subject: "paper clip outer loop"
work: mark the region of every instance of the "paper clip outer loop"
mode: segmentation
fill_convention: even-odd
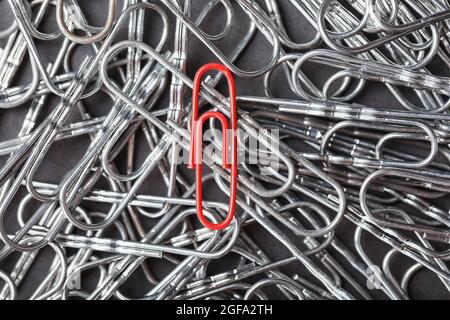
[[[237,175],[237,132],[236,97],[234,79],[231,71],[222,65],[214,63],[210,63],[203,66],[198,70],[194,78],[192,102],[192,112],[190,152],[190,158],[188,167],[196,170],[195,174],[196,192],[196,212],[199,220],[205,227],[214,230],[221,230],[227,227],[234,217],[236,205]],[[216,118],[221,123],[222,129],[222,167],[225,169],[230,169],[230,194],[228,212],[226,217],[222,222],[215,224],[208,221],[203,214],[202,203],[202,147],[203,143],[202,138],[202,128],[205,121],[212,118]],[[209,111],[198,117],[200,87],[201,89],[201,80],[205,73],[212,70],[221,72],[227,80],[230,100],[230,117],[232,134],[231,141],[231,161],[229,161],[227,153],[229,142],[229,137],[227,137],[228,123],[226,117],[222,113],[214,111]]]

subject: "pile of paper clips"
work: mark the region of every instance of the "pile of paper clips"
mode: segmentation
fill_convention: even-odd
[[[450,191],[450,77],[445,77],[450,67],[450,8],[448,0],[132,0],[86,1],[98,11],[88,12],[79,0],[2,0],[1,17],[11,17],[11,25],[0,31],[0,118],[23,113],[13,137],[0,137],[0,299],[331,299],[414,298],[410,289],[416,277],[425,276],[445,294],[450,290],[450,214],[447,195]],[[72,145],[84,150],[57,182],[40,179],[43,168],[54,160],[62,140],[69,151]],[[300,27],[300,21],[308,23],[316,33],[308,42],[293,41],[289,31]],[[374,87],[383,88],[396,102],[380,106]],[[327,78],[319,84],[309,75],[316,70],[327,70]],[[95,100],[107,100],[107,113],[97,116]],[[48,61],[46,45],[58,43],[55,60]],[[102,15],[104,27],[93,26],[87,16]],[[290,94],[280,97],[273,88],[281,81]],[[252,83],[244,96],[234,82]],[[17,81],[28,67],[32,78],[24,82]],[[286,22],[285,10],[294,15],[298,25]],[[54,21],[54,31],[42,31],[47,20]],[[240,67],[244,59],[251,59],[254,69]],[[247,57],[250,47],[259,47],[260,54]],[[365,94],[372,103],[356,103]],[[212,22],[212,31],[205,30],[206,21]],[[212,132],[208,142],[204,132]]]

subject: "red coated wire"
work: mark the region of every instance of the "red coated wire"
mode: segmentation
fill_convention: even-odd
[[[196,211],[199,221],[206,227],[213,230],[220,230],[226,228],[230,223],[234,217],[236,206],[237,176],[237,132],[236,97],[234,79],[232,73],[225,67],[219,64],[211,63],[203,66],[198,70],[194,78],[192,102],[192,112],[190,152],[190,159],[188,167],[196,170],[195,174],[196,192]],[[215,224],[207,220],[203,214],[202,201],[202,147],[203,143],[202,138],[202,128],[205,121],[212,118],[216,118],[221,123],[222,129],[222,168],[230,170],[230,191],[229,206],[227,216],[222,222]],[[198,112],[199,107],[198,104],[202,77],[207,72],[212,70],[219,71],[227,78],[230,104],[230,118],[232,134],[231,135],[231,161],[229,161],[227,154],[229,143],[227,135],[228,128],[228,123],[226,118],[221,112],[211,111],[205,113],[199,117]]]

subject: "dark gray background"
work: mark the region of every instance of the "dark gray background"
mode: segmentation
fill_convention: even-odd
[[[82,156],[89,144],[88,136],[55,143],[39,169],[37,179],[44,182],[58,183],[67,171],[75,165]],[[410,296],[416,299],[445,299],[449,297],[442,284],[434,275],[426,271],[420,271],[411,283]],[[314,29],[300,13],[286,0],[278,0],[288,31],[292,38],[299,42],[311,39]],[[261,35],[257,35],[239,60],[238,65],[247,70],[253,70],[265,64],[270,54],[270,47],[267,42]],[[372,83],[355,102],[381,108],[400,108],[399,104],[382,84]],[[27,110],[27,104],[11,110],[2,110],[0,116],[0,141],[5,141],[16,137]],[[289,256],[286,249],[259,227],[255,225],[248,228],[248,231],[273,260],[281,259]],[[26,298],[44,277],[48,268],[46,260],[51,251],[45,249],[20,288],[19,298]],[[193,38],[190,43],[187,74],[192,77],[198,67],[208,62],[217,61],[199,41]],[[243,36],[249,25],[248,18],[237,8],[237,20],[230,35],[218,44],[225,53],[229,53]],[[91,25],[103,25],[107,0],[96,1],[78,0]],[[142,297],[151,287],[146,281],[142,281],[142,273],[139,268],[122,288],[123,292],[134,298]],[[85,105],[90,113],[95,116],[107,115],[113,103],[104,93],[99,94],[84,101]],[[263,96],[262,78],[246,79],[236,78],[237,94],[243,94]],[[379,241],[366,234],[364,234],[364,244],[374,262],[379,266],[388,248]],[[145,42],[155,44],[160,35],[161,25],[159,17],[151,13],[147,15],[145,30]],[[61,40],[47,42],[37,41],[39,51],[45,63],[52,62],[58,52]],[[201,27],[212,34],[223,28],[224,12],[219,7],[209,17]],[[272,82],[272,89],[275,96],[279,97],[296,98],[289,91],[286,79],[277,71]],[[151,176],[140,192],[149,194],[164,195],[165,188],[158,174]],[[309,77],[319,84],[331,74],[331,69],[315,65],[308,65],[304,68]],[[344,219],[337,231],[338,237],[352,249],[354,227]],[[209,269],[210,274],[230,269],[235,263],[235,256],[230,256],[212,263]],[[0,29],[7,27],[13,20],[6,0],[0,0]],[[22,189],[16,200],[10,207],[7,219],[8,230],[14,232],[16,210],[18,202],[25,193]],[[168,262],[150,260],[150,264],[156,275],[161,276],[170,271],[172,267]],[[53,31],[56,27],[53,7],[47,15],[45,23],[41,24],[40,31]],[[92,50],[87,46],[81,46],[76,51],[71,62],[75,70],[83,57]],[[412,262],[400,257],[395,259],[394,273],[398,278]],[[21,73],[15,84],[26,83],[29,79],[29,65],[26,58]],[[289,274],[307,274],[301,265],[295,263],[283,269]],[[138,158],[136,168],[143,161],[148,153],[145,143],[140,143],[137,149]],[[206,199],[225,199],[220,191],[207,187]],[[59,100],[51,96],[40,119],[44,119]],[[0,268],[6,271],[10,270],[18,254],[0,262]],[[93,272],[86,277],[93,280],[83,282],[83,288],[90,291],[98,275]],[[430,66],[431,71],[441,74],[447,72],[436,62]],[[205,0],[194,0],[193,16],[195,17]],[[386,298],[383,294],[377,291],[370,291],[375,298]],[[167,95],[159,105],[160,109],[167,106]],[[349,268],[362,285],[366,282]],[[87,204],[88,209],[101,210],[94,204]],[[79,120],[78,112],[74,112],[70,119]],[[173,49],[173,40],[167,42],[167,49]],[[120,39],[126,38],[126,31],[121,31]],[[123,168],[123,161],[118,160],[117,165]],[[174,27],[173,18],[169,12],[172,21],[171,35]],[[4,38],[0,43],[3,48],[6,42]],[[192,177],[192,173],[184,170],[186,175]],[[224,82],[219,87],[224,91]],[[339,255],[335,254],[336,259],[341,260]],[[348,285],[344,283],[344,288],[349,289]],[[144,221],[150,225],[152,221]],[[0,159],[4,163],[5,157]]]

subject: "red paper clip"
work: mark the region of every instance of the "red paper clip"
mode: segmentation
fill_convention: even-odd
[[[203,225],[209,229],[218,230],[226,228],[233,219],[236,205],[237,173],[237,137],[236,133],[237,127],[236,104],[236,97],[234,81],[232,73],[225,67],[219,64],[211,63],[203,66],[198,70],[194,78],[192,104],[191,141],[190,145],[191,149],[190,156],[190,161],[188,167],[196,170],[195,180],[196,186],[196,211],[198,218]],[[226,217],[221,223],[215,224],[208,221],[203,214],[202,203],[202,147],[203,143],[202,138],[203,128],[203,123],[210,118],[215,118],[221,123],[222,131],[222,168],[231,170],[229,209]],[[230,115],[232,135],[231,142],[231,162],[227,161],[228,157],[227,153],[228,147],[228,143],[227,130],[229,129],[227,119],[222,113],[214,111],[207,112],[198,117],[198,103],[202,78],[206,72],[212,70],[219,71],[224,75],[227,80],[230,99]]]

